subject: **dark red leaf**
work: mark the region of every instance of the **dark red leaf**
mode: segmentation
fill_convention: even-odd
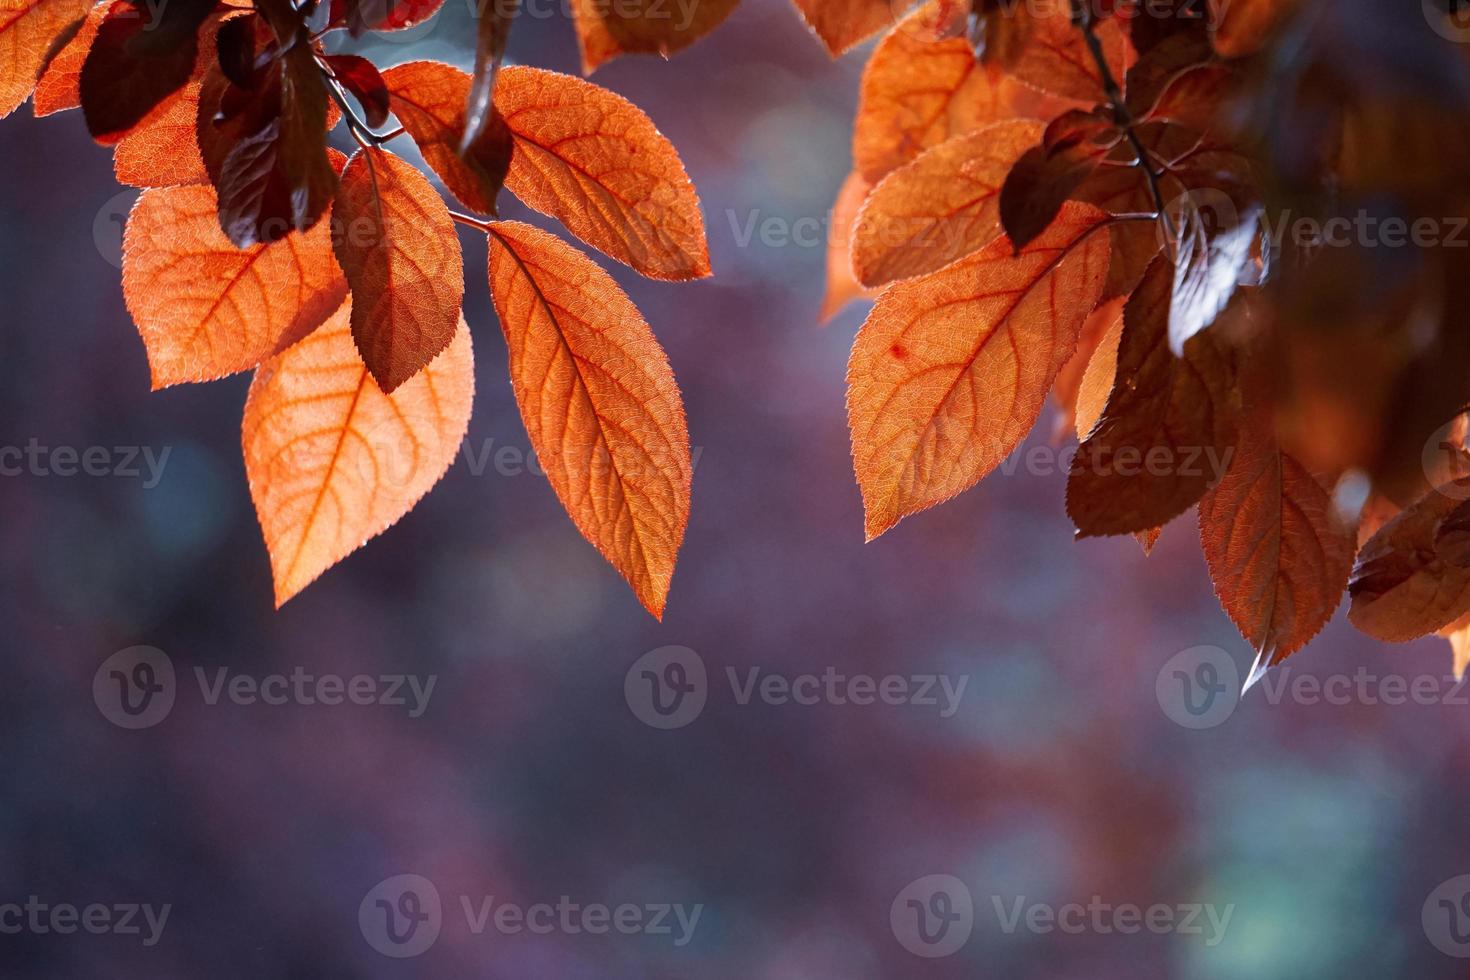
[[[374,128],[382,126],[386,121],[390,112],[390,101],[389,92],[378,70],[371,61],[357,55],[343,54],[327,56],[325,60],[336,78],[361,104],[366,114],[368,124]]]
[[[207,74],[201,92],[197,132],[201,155],[219,197],[221,227],[238,247],[278,240],[291,231],[308,229],[322,216],[336,190],[337,176],[327,154],[328,95],[308,44],[299,43],[257,70],[253,89],[233,85],[216,67]]]
[[[1046,130],[1042,144],[1028,151],[1015,164],[1002,187],[999,206],[1002,225],[1018,251],[1049,227],[1062,205],[1091,173],[1122,136],[1103,109],[1090,111],[1072,110],[1055,120]]]
[[[247,89],[253,87],[256,55],[256,38],[259,27],[258,18],[253,14],[231,18],[221,25],[216,37],[217,56],[222,73],[234,84]]]
[[[176,0],[156,7],[116,6],[103,21],[82,69],[80,81],[81,104],[89,131],[97,141],[110,146],[143,120],[160,101],[185,85],[193,71],[198,53],[198,29],[214,8],[214,0]]]

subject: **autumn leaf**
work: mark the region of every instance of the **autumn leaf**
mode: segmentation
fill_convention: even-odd
[[[238,250],[224,237],[216,219],[217,201],[212,187],[197,185],[148,190],[140,197],[129,218],[124,237],[123,264],[123,296],[146,345],[154,389],[178,383],[205,381],[252,368],[306,335],[337,310],[347,292],[347,283],[333,256],[329,231],[323,222],[307,232],[295,232],[276,242]]]
[[[449,210],[418,170],[387,151],[372,148],[358,151],[348,162],[333,206],[331,227],[333,247],[354,297],[351,321],[352,333],[365,363],[384,392],[393,392],[437,356],[454,338],[463,296],[463,274],[460,248]]]
[[[1257,242],[1260,208],[1254,207],[1240,215],[1226,196],[1210,187],[1181,199],[1183,206],[1168,212],[1172,227],[1178,236],[1174,243],[1173,289],[1170,305],[1168,329],[1170,348],[1176,355],[1181,354],[1187,341],[1214,322],[1227,305],[1239,286],[1252,280],[1252,249]],[[1223,228],[1221,208],[1211,208],[1209,195],[1218,195],[1221,201],[1229,204]]]
[[[1128,71],[1126,78],[1126,95],[1125,104],[1131,118],[1138,120],[1149,118],[1165,90],[1170,88],[1182,75],[1202,67],[1212,59],[1213,52],[1204,31],[1188,31],[1167,36],[1141,56]]]
[[[35,117],[42,117],[66,110],[78,108],[81,104],[80,81],[82,67],[100,26],[112,4],[103,1],[94,7],[67,32],[58,35],[54,43],[61,43],[60,47],[53,50],[36,84],[33,96],[33,109]],[[0,68],[0,76],[6,73]]]
[[[174,0],[154,8],[127,4],[115,5],[103,19],[83,64],[79,81],[81,107],[89,131],[100,144],[113,145],[148,116],[161,101],[184,86],[192,75],[200,52],[199,30],[214,8],[213,0]]]
[[[1005,237],[933,274],[895,284],[882,295],[856,338],[848,368],[848,409],[856,474],[865,502],[867,539],[876,538],[904,517],[939,503],[974,485],[1006,457],[1034,425],[1057,373],[1072,355],[1084,320],[1100,298],[1108,258],[1107,216],[1095,208],[1069,202],[1053,225],[1017,256]]]
[[[852,262],[858,281],[867,286],[879,286],[895,280],[929,273],[986,245],[1001,233],[999,196],[1002,184],[1017,158],[1042,135],[1041,123],[1012,119],[935,146],[911,162],[891,172],[872,191],[858,216],[852,243]]]
[[[1090,103],[1101,101],[1106,93],[1102,72],[1089,49],[1082,31],[1072,24],[1069,10],[1054,5],[1048,12],[1031,14],[1028,18],[1029,25],[1024,41],[1008,64],[1009,73],[1024,83],[1053,96]],[[1115,81],[1123,79],[1132,59],[1132,52],[1119,20],[1109,17],[1098,22],[1094,31],[1101,45],[1108,70]]]
[[[571,8],[577,32],[584,74],[589,74],[601,65],[622,54],[656,54],[666,57],[686,48],[718,27],[735,9],[740,0],[705,0],[683,7],[668,0],[628,0],[613,5],[602,0],[573,0]]]
[[[865,179],[873,184],[930,148],[993,123],[1047,112],[1049,100],[997,70],[980,65],[966,36],[952,36],[944,25],[944,10],[932,0],[910,14],[876,46],[862,76],[853,137],[853,160]]]
[[[509,349],[511,381],[528,435],[551,485],[577,527],[631,585],[641,602],[656,617],[661,617],[689,512],[692,468],[686,422],[680,395],[667,359],[641,315],[611,277],[580,252],[544,231],[514,221],[491,225],[488,273],[492,295]]]
[[[838,56],[875,34],[893,25],[907,3],[894,0],[792,0],[805,22],[823,43],[832,56]]]
[[[57,39],[86,16],[92,0],[0,0],[0,118],[7,116],[23,103],[36,87],[38,77]]]
[[[1449,640],[1453,658],[1452,665],[1454,675],[1457,681],[1463,680],[1467,669],[1470,665],[1470,614],[1437,631],[1437,635]]]
[[[426,161],[454,196],[468,208],[482,214],[495,213],[495,197],[499,184],[468,164],[458,152],[464,136],[466,102],[470,91],[470,76],[463,71],[438,62],[415,61],[393,67],[383,73],[393,113],[418,146]]]
[[[216,67],[206,73],[200,92],[196,136],[205,168],[220,197],[220,224],[229,238],[240,247],[284,237],[289,231],[309,229],[322,216],[336,191],[337,175],[327,156],[326,133],[329,118],[327,89],[308,44],[299,41],[258,67],[254,86],[246,90],[232,84]]]
[[[1435,547],[1436,535],[1443,520],[1458,509],[1470,495],[1470,479],[1460,479],[1431,491],[1384,525],[1360,550],[1348,587],[1351,604],[1348,617],[1355,627],[1377,639],[1402,643],[1441,629],[1470,612],[1470,570],[1448,561]]]
[[[1258,655],[1252,678],[1289,657],[1322,629],[1339,605],[1351,571],[1355,549],[1354,530],[1339,519],[1328,490],[1294,458],[1281,450],[1276,438],[1271,402],[1254,391],[1241,422],[1236,451],[1222,480],[1199,501],[1200,538],[1215,591],[1228,615]]]
[[[1294,6],[1293,0],[1208,0],[1213,30],[1213,46],[1222,57],[1231,58],[1243,57],[1256,51],[1274,30],[1291,12]]]
[[[382,76],[372,62],[360,56],[346,54],[326,55],[322,60],[330,69],[333,75],[363,108],[365,120],[370,127],[379,128],[386,123],[390,110],[389,93]]]
[[[460,319],[453,342],[421,372],[389,395],[381,392],[358,355],[350,332],[350,300],[313,333],[260,367],[251,386],[242,422],[242,444],[250,490],[271,560],[277,606],[285,603],[327,569],[399,520],[444,475],[463,441],[471,411],[474,377],[469,329]]]
[[[855,171],[848,175],[840,189],[832,210],[828,243],[826,287],[819,322],[826,323],[851,300],[871,295],[854,277],[850,246],[859,211],[871,190],[871,185]]]
[[[510,128],[516,144],[505,185],[527,206],[558,219],[582,241],[651,278],[669,280],[700,278],[710,274],[708,250],[698,199],[675,149],[641,110],[615,93],[575,77],[523,66],[502,69],[496,89],[496,104]]]
[[[1046,127],[1041,144],[1020,155],[1005,178],[999,196],[999,217],[1006,233],[1016,247],[1023,247],[1044,230],[1055,217],[1061,206],[1123,137],[1107,111],[1096,109],[1091,111],[1073,110],[1060,116]]]
[[[1173,267],[1158,257],[1127,302],[1117,356],[1116,377],[1102,416],[1074,456],[1067,485],[1067,510],[1082,537],[1131,533],[1163,525],[1193,505],[1223,474],[1233,452],[1237,406],[1231,355],[1207,333],[1191,340],[1180,359],[1168,348],[1168,317]]]
[[[1101,414],[1112,385],[1116,369],[1118,345],[1122,330],[1124,301],[1120,298],[1114,298],[1099,305],[1084,322],[1076,350],[1058,375],[1052,393],[1062,416],[1061,434],[1075,429],[1079,439],[1084,439]]]

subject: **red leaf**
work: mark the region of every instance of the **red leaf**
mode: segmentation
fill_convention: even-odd
[[[449,211],[419,170],[387,151],[373,148],[359,151],[349,160],[331,213],[333,246],[354,298],[351,320],[353,337],[365,362],[382,391],[390,394],[436,357],[453,339],[463,298],[463,272],[459,243]]]
[[[1207,334],[1192,339],[1181,359],[1169,351],[1167,324],[1173,272],[1167,261],[1157,257],[1127,303],[1117,357],[1116,378],[1102,416],[1075,455],[1068,479],[1066,505],[1080,536],[1126,534],[1161,526],[1193,505],[1220,478],[1233,450],[1238,407],[1231,356]]]
[[[504,179],[505,169],[500,170],[498,178],[460,155],[459,148],[463,142],[465,106],[470,88],[470,75],[455,68],[438,62],[416,61],[390,68],[382,75],[389,90],[392,111],[418,146],[426,161],[453,194],[471,210],[485,214],[496,213],[495,198]],[[506,157],[505,170],[510,165]]]
[[[364,109],[368,125],[376,129],[386,123],[390,110],[389,92],[382,77],[371,61],[356,55],[341,54],[326,56],[323,60],[327,63],[336,79],[357,99]]]
[[[1470,479],[1460,479],[1434,489],[1383,526],[1360,550],[1349,585],[1350,605],[1349,618],[1354,626],[1376,639],[1391,642],[1405,642],[1446,627],[1470,611],[1470,570],[1447,560],[1434,545],[1442,521],[1458,510],[1470,495]]]
[[[110,146],[146,118],[163,99],[185,86],[194,70],[199,51],[198,30],[213,9],[213,0],[177,0],[152,9],[116,4],[102,22],[81,70],[80,89],[82,108],[90,134],[99,142]]]
[[[91,4],[90,0],[0,0],[0,118],[7,116],[25,101],[36,87],[38,77],[50,56],[55,53],[57,41],[85,16]]]
[[[1099,108],[1092,111],[1073,110],[1057,118],[1046,129],[1042,144],[1028,151],[1019,158],[1008,174],[999,195],[999,216],[1006,233],[1018,249],[1031,241],[1049,225],[1065,202],[1119,141],[1122,135],[1106,110]]]

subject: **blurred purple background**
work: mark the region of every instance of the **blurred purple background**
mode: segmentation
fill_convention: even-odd
[[[566,518],[543,478],[492,461],[497,448],[527,451],[485,282],[484,238],[463,234],[479,385],[467,449],[493,458],[479,473],[463,457],[411,515],[277,612],[239,455],[239,417],[249,377],[150,394],[144,351],[124,308],[115,265],[129,202],[76,112],[35,122],[24,108],[0,127],[0,446],[86,447],[168,449],[161,477],[17,474],[0,478],[5,674],[0,696],[0,977],[843,978],[1444,977],[1464,975],[1466,888],[1470,851],[1456,819],[1469,799],[1466,695],[1451,684],[1446,643],[1386,649],[1335,623],[1279,676],[1294,685],[1220,697],[1197,719],[1169,698],[1178,653],[1204,645],[1215,677],[1248,667],[1251,654],[1214,601],[1190,515],[1168,527],[1150,559],[1129,539],[1073,543],[1059,475],[1015,469],[865,546],[845,427],[844,368],[859,306],[818,330],[827,231],[782,245],[770,232],[825,215],[846,172],[861,52],[833,64],[784,0],[748,0],[719,32],[671,60],[622,58],[594,77],[642,106],[679,149],[704,202],[716,277],[683,286],[650,282],[611,266],[664,343],[682,388],[697,452],[693,513],[664,623],[655,623]],[[939,676],[965,688],[952,716],[928,704],[741,703],[726,673]],[[402,705],[210,703],[195,676],[404,675],[436,686],[418,718]],[[476,924],[465,912],[493,903],[701,907],[692,932],[591,935],[559,924],[546,935]],[[99,709],[92,683],[104,659],[139,644],[163,650],[177,674],[174,708],[153,727],[126,731]],[[644,653],[673,644],[695,651],[709,678],[703,712],[676,730],[645,725],[625,695],[625,676]],[[49,907],[146,903],[171,910],[160,936],[8,929],[3,906],[35,897]],[[438,940],[414,958],[383,956],[379,897],[404,912],[389,877],[427,878],[441,900]],[[974,905],[969,940],[942,958],[901,926],[911,896],[937,914],[930,875],[953,876]],[[573,27],[549,3],[528,4],[511,39],[512,61],[577,72]],[[420,57],[469,62],[469,9],[452,0],[433,26],[369,48],[382,66]],[[1107,904],[1077,932],[1008,924],[1019,907]],[[1127,905],[1170,909],[1161,931],[1121,932]],[[1347,696],[1311,696],[1311,683],[1353,678]],[[1393,703],[1396,684],[1420,678],[1421,703]],[[1049,414],[1030,443],[1048,446]]]

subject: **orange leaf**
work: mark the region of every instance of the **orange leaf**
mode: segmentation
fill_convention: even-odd
[[[853,267],[860,282],[871,287],[933,271],[979,249],[1001,234],[998,193],[1016,159],[1041,136],[1043,125],[1038,122],[1012,119],[942,143],[884,177],[870,194],[858,217],[852,243]]]
[[[1444,628],[1470,611],[1470,570],[1449,561],[1436,549],[1436,536],[1443,520],[1470,498],[1470,479],[1460,479],[1431,491],[1383,526],[1361,549],[1349,583],[1350,606],[1349,617],[1354,626],[1378,640],[1402,643]]]
[[[660,619],[688,518],[692,469],[684,408],[667,358],[641,315],[608,274],[579,251],[546,232],[518,222],[496,222],[490,231],[489,281],[496,309],[508,344],[511,381],[526,429],[551,485],[577,527],[631,585],[642,604]]]
[[[1286,659],[1319,632],[1339,605],[1351,570],[1355,548],[1353,531],[1337,517],[1330,494],[1317,479],[1277,444],[1270,402],[1253,396],[1251,410],[1242,423],[1236,452],[1223,479],[1199,501],[1200,540],[1217,596],[1228,615],[1258,655],[1252,677]]]
[[[514,135],[515,149],[505,186],[531,208],[559,219],[578,239],[652,278],[675,281],[710,275],[708,249],[698,199],[675,149],[641,110],[617,94],[579,78],[523,66],[511,66],[500,71],[494,100]]]
[[[123,241],[123,295],[146,346],[154,389],[183,382],[207,381],[254,367],[306,335],[337,309],[348,291],[346,281],[333,256],[329,230],[323,223],[270,244],[237,249],[218,226],[216,194],[208,184],[148,190],[139,199],[130,216]]]
[[[384,392],[392,392],[436,357],[453,339],[460,315],[464,284],[461,253],[453,221],[444,203],[417,169],[390,153],[376,148],[357,151],[347,164],[333,207],[331,226],[333,248],[353,294],[352,333],[364,361]]]
[[[897,283],[882,295],[856,338],[848,370],[848,408],[856,475],[864,498],[867,537],[871,540],[908,515],[942,502],[975,484],[1009,454],[1034,425],[1056,375],[1074,351],[1080,329],[1099,299],[1106,272],[1108,251],[1107,216],[1090,206],[1068,203],[1047,231],[1016,256],[1005,237],[929,276]]]
[[[1097,349],[1089,360],[1078,390],[1074,423],[1078,439],[1085,441],[1100,420],[1115,382],[1119,349],[1123,329],[1122,300],[1116,298],[1110,302],[1118,304],[1118,314],[1099,342]]]
[[[896,4],[886,0],[793,0],[802,18],[834,57],[843,53],[875,34],[893,25],[896,14],[906,4]]]
[[[1467,666],[1470,666],[1470,616],[1469,614],[1437,632],[1438,635],[1448,640],[1451,646],[1453,658],[1453,669],[1456,680],[1463,680]]]
[[[1158,527],[1187,510],[1222,476],[1234,444],[1237,400],[1231,356],[1207,333],[1190,340],[1183,358],[1174,357],[1168,346],[1168,317],[1173,268],[1165,259],[1157,258],[1126,305],[1117,358],[1116,378],[1103,414],[1074,457],[1067,484],[1067,510],[1081,536],[1124,534]]]
[[[991,123],[1029,115],[1055,115],[1050,101],[998,71],[978,64],[972,43],[964,36],[952,36],[944,26],[944,13],[932,0],[909,15],[876,46],[861,78],[858,112],[854,125],[853,158],[857,169],[873,184],[927,149]]]
[[[1150,556],[1161,534],[1162,526],[1146,530],[1137,532],[1133,535],[1140,545],[1146,557]]]
[[[666,0],[624,0],[614,5],[601,0],[572,0],[572,11],[578,37],[584,74],[589,74],[601,65],[622,54],[656,54],[666,57],[689,46],[719,26],[735,9],[740,0],[707,0],[684,7]]]
[[[185,184],[208,183],[209,177],[199,147],[196,134],[202,75],[197,75],[181,89],[165,98],[143,122],[123,136],[114,147],[114,168],[116,179],[121,183],[138,187],[164,187]]]
[[[1008,66],[1011,74],[1021,81],[1049,95],[1092,103],[1101,101],[1106,95],[1101,73],[1088,47],[1082,31],[1071,23],[1069,10],[1056,5],[1049,12],[1030,14],[1026,35]],[[1097,22],[1095,33],[1102,45],[1104,56],[1114,80],[1121,81],[1132,60],[1132,51],[1118,18],[1110,17]]]
[[[1234,58],[1251,54],[1261,46],[1276,27],[1292,10],[1294,3],[1290,0],[1209,0],[1214,49],[1223,57]]]
[[[55,42],[72,26],[87,14],[92,0],[0,0],[0,119],[9,115],[29,97],[36,86],[38,77]]]
[[[848,175],[840,189],[832,210],[828,244],[826,290],[819,318],[820,323],[826,323],[851,300],[871,295],[854,277],[850,246],[858,214],[872,187],[855,170]]]
[[[459,153],[465,126],[465,107],[470,88],[470,75],[456,68],[438,62],[416,61],[396,66],[383,72],[383,78],[389,89],[392,111],[420,149],[426,161],[453,195],[473,211],[485,214],[494,213],[494,188],[485,186],[477,172],[466,164]]]
[[[33,112],[37,118],[80,107],[80,81],[81,69],[100,26],[110,7],[105,1],[92,8],[81,21],[76,31],[55,53],[42,71],[33,94]]]
[[[1123,299],[1117,298],[1105,302],[1092,312],[1084,323],[1076,352],[1059,373],[1052,393],[1062,415],[1062,433],[1075,428],[1079,439],[1084,439],[1100,415],[1112,386],[1116,367],[1118,346],[1123,324]]]
[[[459,449],[467,429],[475,384],[469,330],[461,318],[452,343],[423,370],[388,396],[380,391],[357,353],[350,329],[350,299],[311,335],[261,366],[250,388],[242,424],[242,443],[250,490],[271,559],[277,607],[286,602],[328,568],[398,521],[443,476]]]

